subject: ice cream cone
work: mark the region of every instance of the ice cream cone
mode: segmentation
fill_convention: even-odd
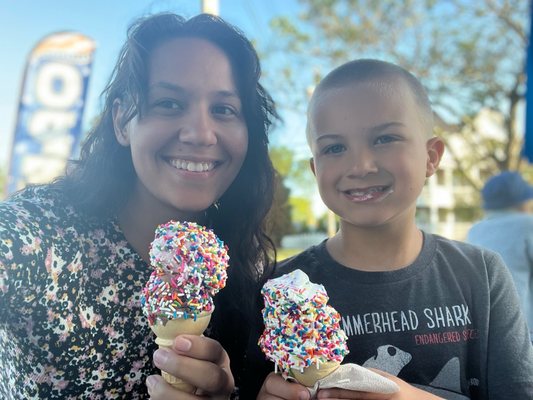
[[[304,369],[302,373],[299,369],[291,369],[291,376],[295,378],[298,382],[305,386],[310,387],[314,387],[315,383],[319,380],[331,374],[340,366],[340,362],[329,361],[324,363],[320,363],[318,367],[315,363]]]
[[[157,323],[151,326],[151,328],[156,335],[155,342],[161,347],[171,347],[174,339],[181,334],[201,335],[205,330],[209,324],[212,312],[203,312],[198,315],[196,319],[192,318],[185,319],[181,318],[173,319],[168,320],[165,325]],[[197,388],[192,385],[163,371],[162,372],[162,376],[168,384],[183,392],[190,393],[194,393]]]

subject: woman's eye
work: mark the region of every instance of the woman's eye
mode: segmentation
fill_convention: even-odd
[[[155,103],[155,106],[159,108],[170,110],[174,110],[183,109],[182,105],[178,102],[174,100],[162,100]]]
[[[225,105],[216,105],[218,106],[213,106],[212,109],[213,114],[220,116],[226,117],[235,116],[239,115],[239,112],[233,106]]]
[[[331,145],[324,148],[323,153],[326,154],[336,154],[340,153],[345,150],[345,146],[340,144],[334,144],[336,145]]]
[[[185,103],[172,99],[162,99],[152,102],[151,109],[152,112],[158,115],[167,116],[173,116],[178,115],[184,111],[186,107]]]

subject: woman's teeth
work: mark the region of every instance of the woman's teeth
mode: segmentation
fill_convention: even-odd
[[[206,172],[212,170],[216,164],[213,162],[196,162],[181,160],[170,160],[170,162],[175,168],[192,172]]]

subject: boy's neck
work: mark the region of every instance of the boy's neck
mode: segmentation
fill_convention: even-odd
[[[401,269],[413,263],[421,251],[423,243],[423,234],[414,223],[406,229],[396,229],[389,227],[382,229],[357,229],[353,227],[346,229],[341,228],[334,237],[328,240],[326,245],[329,252],[336,261],[345,266],[354,269],[366,271],[389,271]]]

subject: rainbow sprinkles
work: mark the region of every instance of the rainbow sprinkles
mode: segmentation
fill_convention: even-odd
[[[214,308],[213,296],[225,286],[227,278],[227,268],[229,259],[227,246],[217,237],[213,231],[193,222],[180,222],[170,221],[165,224],[159,225],[155,232],[155,237],[151,244],[150,251],[150,261],[154,269],[141,294],[141,305],[150,325],[159,324],[165,324],[168,320],[180,318],[186,319],[191,318],[196,319],[201,312],[212,312]]]

